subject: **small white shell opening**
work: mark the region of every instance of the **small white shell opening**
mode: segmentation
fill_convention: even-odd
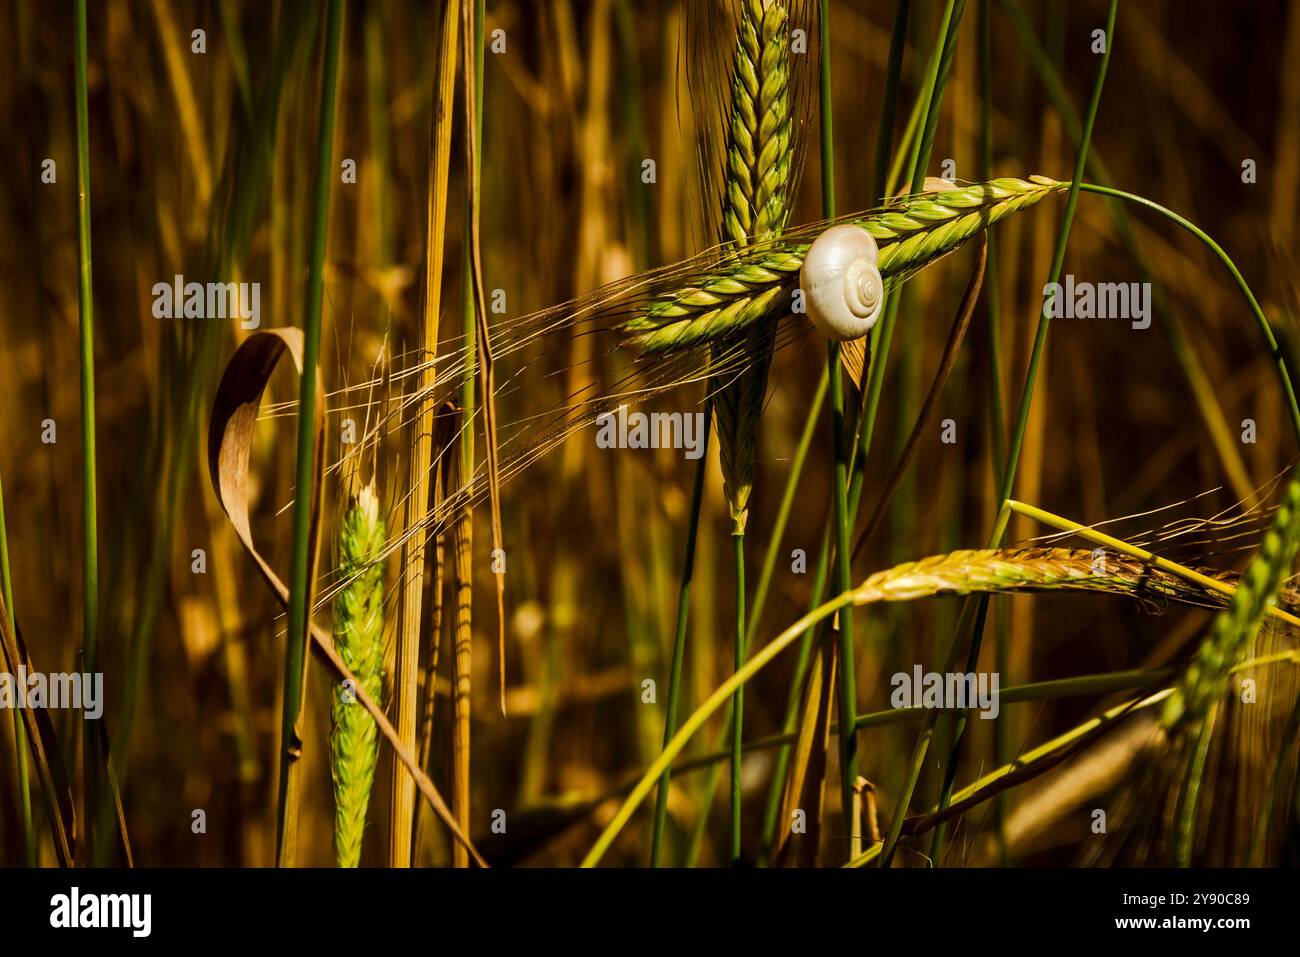
[[[800,271],[800,281],[807,313],[815,328],[827,338],[842,341],[860,338],[870,331],[880,315],[884,298],[883,280],[878,268],[878,247],[872,236],[859,227],[849,223],[827,229],[811,244]]]

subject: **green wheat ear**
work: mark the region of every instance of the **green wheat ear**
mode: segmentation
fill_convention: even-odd
[[[730,109],[727,126],[727,180],[723,198],[722,226],[724,240],[739,247],[777,237],[789,219],[793,150],[787,8],[784,3],[767,0],[743,0],[733,61]],[[729,381],[718,383],[714,399],[724,489],[735,531],[744,531],[753,480],[753,460],[775,338],[775,323],[763,323],[742,331],[739,338],[714,342],[714,358],[739,351],[745,358],[741,370]]]
[[[379,560],[385,541],[385,528],[373,482],[355,495],[344,518],[339,538],[339,573],[347,584],[335,599],[333,636],[338,652],[363,689],[377,702],[381,702],[383,679],[383,563]],[[335,845],[339,867],[356,867],[359,863],[368,804],[373,783],[377,754],[377,730],[373,719],[357,701],[353,688],[337,688],[331,710],[331,770],[335,802]]]
[[[1181,721],[1194,722],[1204,718],[1211,705],[1220,700],[1227,688],[1232,668],[1241,657],[1267,610],[1290,575],[1300,543],[1300,482],[1293,480],[1287,486],[1273,523],[1256,554],[1247,567],[1228,606],[1216,617],[1209,633],[1178,686],[1166,702],[1162,715],[1163,724],[1169,728]]]

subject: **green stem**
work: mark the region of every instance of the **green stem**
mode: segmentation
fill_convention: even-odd
[[[914,102],[893,158],[882,194],[878,198],[883,201],[894,195],[903,181],[904,173],[903,168],[911,153],[911,146],[929,103],[929,89],[925,88]],[[927,62],[925,76],[929,76],[931,70],[941,53],[941,46],[935,45]],[[910,183],[910,172],[906,176]]]
[[[948,0],[941,23],[940,38],[927,67],[927,77],[921,96],[927,105],[921,134],[913,140],[909,164],[911,192],[919,192],[924,184],[926,166],[936,133],[941,103],[955,50],[960,23],[965,7],[965,0]],[[855,472],[864,475],[866,458],[871,444],[882,391],[887,357],[899,306],[899,295],[887,297],[881,322],[873,350],[867,387],[864,394],[864,411],[859,422],[859,434],[855,459]],[[909,798],[919,777],[920,765],[933,731],[933,721],[928,721],[914,750],[914,764],[909,773],[904,792]],[[896,809],[891,834],[895,840],[902,823],[902,809]],[[860,474],[855,474],[855,486],[861,488]]]
[[[957,7],[958,0],[948,0],[938,39],[927,64],[925,83],[918,97],[915,116],[922,117],[920,134],[905,134],[905,144],[909,144],[907,174],[911,193],[919,192],[924,184],[925,170],[937,125],[938,117],[964,1]],[[892,295],[887,295],[881,319],[872,333],[869,366],[854,443],[854,483],[861,483],[874,432],[874,427],[883,391],[884,376],[900,302],[900,295],[897,291]]]
[[[1175,866],[1185,868],[1190,867],[1195,835],[1195,827],[1201,784],[1208,755],[1212,729],[1215,721],[1216,705],[1202,719],[1186,774],[1181,797],[1175,856]]]
[[[932,75],[930,99],[922,135],[913,145],[912,168],[913,173],[911,192],[919,192],[924,184],[926,170],[937,133],[941,103],[955,53],[958,34],[965,7],[965,0],[948,0],[943,23],[943,42],[942,53]]]
[[[893,26],[882,101],[882,112],[877,136],[872,197],[873,201],[884,201],[887,181],[887,167],[891,149],[897,97],[911,4],[911,0],[898,0]]]
[[[1153,312],[1168,338],[1175,357],[1190,387],[1215,449],[1236,493],[1248,504],[1255,504],[1256,494],[1235,439],[1214,389],[1179,320],[1170,312],[1160,285],[1154,282],[1123,202],[1117,200],[1109,204],[1110,213],[1123,248],[1136,267],[1141,281],[1151,283]],[[1070,136],[1077,143],[1082,123],[1055,69],[1053,59],[1038,41],[1025,14],[1011,0],[999,0],[1005,16],[1010,22],[1030,65],[1038,76],[1045,92]],[[1089,153],[1086,171],[1091,180],[1105,186],[1112,186],[1112,178],[1099,151],[1094,147]]]
[[[1004,705],[1037,702],[1090,695],[1102,695],[1124,690],[1143,689],[1166,683],[1177,674],[1174,667],[1111,672],[1051,680],[1004,688],[999,691],[999,702]],[[933,709],[915,706],[908,708],[891,708],[858,716],[854,727],[860,732],[924,719]],[[672,766],[673,774],[679,775],[717,766],[730,761],[730,749],[726,748],[675,762]],[[788,747],[796,742],[797,731],[789,730],[745,742],[743,750],[746,754]],[[1234,667],[1234,672],[1266,664],[1298,664],[1300,659],[1294,652],[1252,659]],[[581,802],[593,807],[629,792],[635,782],[629,781],[625,785]],[[838,722],[832,722],[829,729],[832,734],[839,734]]]
[[[730,803],[731,808],[730,859],[733,864],[739,863],[741,851],[741,799],[743,712],[743,683],[737,687],[732,699]],[[736,583],[736,615],[734,668],[737,673],[743,667],[746,655],[745,640],[745,613],[746,607],[744,553],[744,532],[733,533]]]
[[[1118,705],[1036,748],[1018,756],[1016,760],[993,771],[953,795],[952,805],[972,806],[998,794],[1034,773],[1040,763],[1050,767],[1059,761],[1061,754],[1105,733],[1119,722],[1140,711],[1150,709],[1164,701],[1173,693],[1167,688],[1144,698],[1130,700]],[[861,867],[882,859],[890,842],[888,838],[883,844],[877,844],[849,863],[848,867]],[[941,810],[936,810],[914,828],[913,835],[919,835],[947,819]]]
[[[986,234],[988,244],[985,287],[988,307],[987,331],[988,335],[990,388],[990,418],[995,482],[1000,483],[999,464],[1005,460],[1005,413],[1002,388],[1003,368],[1000,321],[1000,294],[996,261],[995,237],[990,229]],[[980,177],[988,182],[993,176],[992,89],[991,0],[980,0],[979,41],[980,48],[979,69],[981,96],[980,127]]]
[[[24,861],[28,867],[36,866],[35,836],[32,819],[30,781],[28,762],[26,726],[15,709],[11,714],[14,726],[19,798],[23,839]],[[0,587],[11,634],[17,635],[14,610],[11,571],[9,556],[2,484],[0,486]],[[10,667],[16,670],[18,663],[10,663]]]
[[[1105,49],[1093,87],[1076,157],[1073,180],[1067,193],[1065,209],[1051,265],[1049,284],[1059,282],[1089,147],[1102,93],[1109,60],[1114,44],[1114,29],[1118,0],[1111,0],[1107,20]],[[1033,399],[1038,371],[1046,345],[1051,319],[1045,302],[1040,316],[1030,357],[1016,423],[998,497],[999,503],[1010,497],[1022,449]],[[999,543],[991,539],[990,548]]]
[[[706,403],[704,413],[704,435],[701,455],[698,461],[693,485],[690,516],[679,593],[674,643],[664,729],[664,747],[668,744],[676,730],[676,718],[680,692],[699,522],[708,458],[708,444],[712,411],[711,397]],[[651,848],[651,867],[660,867],[662,858],[662,846],[667,810],[671,772],[669,767],[661,779],[657,796]]]
[[[991,230],[987,232],[986,292],[988,308],[986,325],[989,356],[990,429],[992,454],[990,460],[995,486],[1001,483],[1000,467],[1006,456],[1005,415],[1002,384],[1004,380],[1001,333],[1001,314],[995,238]],[[980,0],[979,17],[980,149],[980,178],[986,182],[993,178],[992,87],[992,42],[991,38],[992,0]],[[1007,675],[1009,671],[1009,629],[1004,615],[1000,614],[996,619],[995,642],[998,674]],[[1007,804],[1005,794],[999,794],[995,801],[994,813],[1000,865],[1008,864],[1006,832]],[[1010,748],[1008,721],[999,716],[994,728],[994,759],[997,766],[1005,765]],[[998,607],[1005,610],[1006,602],[998,602]]]
[[[762,829],[762,860],[766,860],[774,844],[778,816],[780,811],[795,729],[798,720],[801,691],[813,648],[816,628],[809,628],[801,639],[796,664],[788,690],[781,732],[789,739],[779,747],[770,782]],[[815,608],[822,600],[825,589],[829,559],[830,536],[827,528],[823,534],[816,574],[812,588],[811,607]]]
[[[746,649],[753,644],[764,608],[799,484],[828,390],[830,373],[824,368],[807,412],[804,428],[792,458],[783,493],[768,543],[759,580],[751,601],[746,630]]]
[[[957,765],[957,754],[967,726],[968,713],[965,709],[954,714],[953,734],[948,762],[945,766],[939,805],[942,810],[948,806],[954,784]],[[932,837],[930,857],[933,866],[941,866],[946,833],[946,823],[941,823],[935,829]],[[979,601],[975,604],[975,635],[982,635],[986,625],[989,605],[988,596],[983,596],[983,600]],[[977,642],[973,642],[966,664],[965,673],[974,673],[978,665],[977,657],[978,651]]]
[[[660,755],[644,773],[581,863],[583,867],[595,867],[662,774],[705,722],[730,699],[734,692],[801,636],[805,630],[851,604],[855,596],[847,591],[806,614],[759,651],[725,681],[688,717]]]
[[[310,531],[315,497],[314,451],[317,404],[317,370],[321,331],[323,288],[323,267],[326,249],[335,110],[344,0],[330,0],[326,27],[313,198],[313,229],[304,318],[303,366],[300,381],[293,519],[293,542],[290,575],[281,736],[282,748],[279,779],[277,857],[284,862],[284,850],[292,851],[292,844],[285,845],[292,828],[289,788],[297,722],[301,708],[306,645],[308,640],[311,550]]]
[[[75,88],[77,135],[79,338],[83,500],[83,668],[92,675],[99,672],[99,627],[94,363],[94,338],[90,218],[89,149],[87,74],[87,23],[85,0],[77,0],[75,7]],[[99,748],[93,722],[84,724],[84,820],[88,828],[87,843],[93,842],[92,815],[96,807],[99,778]]]
[[[850,529],[847,494],[849,459],[845,430],[845,408],[839,343],[833,340],[828,342],[827,369],[831,401],[831,423],[834,464],[834,517],[836,533],[836,592],[845,593],[851,588],[850,555]],[[840,663],[839,707],[841,724],[844,729],[840,734],[841,794],[843,812],[852,832],[856,832],[856,825],[852,823],[853,789],[857,774],[856,739],[852,729],[856,714],[856,699],[851,612],[846,611],[839,619],[840,641],[839,645]],[[821,162],[823,217],[831,220],[835,215],[833,153],[829,5],[828,0],[821,0],[821,38],[819,83],[821,104]]]
[[[475,290],[474,231],[475,204],[481,200],[476,190],[466,196],[461,277],[461,324],[463,348],[468,359],[462,372],[458,393],[461,410],[460,450],[457,462],[459,485],[467,494],[474,484],[476,438],[473,424],[477,413],[476,380],[478,373],[478,303]],[[472,723],[468,696],[459,699],[455,709],[454,756],[455,798],[452,809],[464,827],[468,828]],[[481,178],[483,125],[485,0],[473,0],[474,98],[474,170],[467,169],[477,184]],[[462,618],[458,618],[457,633],[472,634],[472,609],[473,577],[472,572],[464,584],[468,594]],[[472,558],[473,512],[471,495],[466,501],[460,521],[464,524],[464,546]],[[467,688],[472,655],[464,651]],[[460,866],[468,866],[468,860],[458,855]],[[459,650],[456,656],[458,670],[463,655]]]
[[[830,219],[834,218],[835,202],[833,146],[831,73],[830,66],[830,33],[829,0],[820,0],[820,46],[819,71],[821,179],[823,218]]]
[[[878,128],[873,186],[873,201],[883,202],[892,189],[904,156],[911,154],[911,145],[921,118],[922,105],[928,107],[929,99],[928,91],[918,98],[910,114],[903,137],[894,156],[894,164],[887,172],[886,165],[891,147],[897,95],[911,4],[909,0],[899,0],[893,25],[880,124]],[[853,493],[854,486],[860,484],[865,472],[866,449],[861,440],[870,388],[862,390],[862,403],[854,430],[850,492],[851,512],[856,519],[857,501]],[[865,372],[870,382],[877,356],[884,356],[888,350],[887,338],[883,350],[877,348],[884,328],[873,329],[868,340],[868,360]],[[874,410],[870,416],[874,424]]]
[[[1263,336],[1285,394],[1297,443],[1300,444],[1300,405],[1281,350],[1270,325],[1255,296],[1236,265],[1219,244],[1191,221],[1151,200],[1114,188],[1096,184],[1080,183],[1077,189],[1127,201],[1157,212],[1196,236],[1215,254],[1228,270],[1247,303],[1254,319]],[[1087,131],[1091,130],[1091,114]],[[1076,179],[1081,172],[1076,167]]]
[[[848,458],[844,418],[844,395],[839,358],[839,344],[833,341],[828,345],[828,358],[831,380],[831,423],[834,460],[834,515],[836,539],[834,579],[837,592],[847,592],[851,586],[851,534],[848,500]],[[857,775],[856,738],[852,730],[856,719],[856,680],[851,609],[846,609],[839,617],[839,691],[841,786],[842,806],[850,837],[851,854],[858,852],[858,822],[853,819],[854,787]]]
[[[829,371],[824,367],[808,410],[803,432],[792,459],[781,502],[774,522],[759,581],[748,611],[745,643],[746,653],[754,643],[798,487],[829,387]],[[703,839],[703,831],[721,777],[714,768],[701,791],[700,816],[689,846],[687,866],[696,859]],[[788,749],[783,749],[769,788],[769,809],[774,791],[779,797],[784,770],[788,762]],[[824,589],[827,558],[824,539],[823,550],[815,580],[813,606],[820,602]],[[801,680],[804,654],[801,650],[800,664],[797,668],[790,694],[797,707],[798,685]],[[724,742],[730,738],[731,730],[727,723],[720,738]],[[788,708],[786,714],[787,722],[794,720],[794,713]],[[770,840],[765,836],[764,848],[770,845]]]

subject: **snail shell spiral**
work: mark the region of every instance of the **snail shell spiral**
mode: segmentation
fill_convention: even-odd
[[[852,224],[844,224],[827,229],[811,245],[801,267],[800,281],[809,318],[820,333],[833,340],[844,341],[860,338],[870,331],[879,317],[884,302],[884,285],[878,266],[878,248],[874,239],[864,230]]]

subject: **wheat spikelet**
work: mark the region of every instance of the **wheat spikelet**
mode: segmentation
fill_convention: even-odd
[[[743,0],[733,64],[727,143],[727,181],[723,197],[722,226],[724,238],[738,247],[775,237],[786,224],[790,209],[788,191],[792,161],[789,48],[786,39],[788,15],[785,3],[769,0]],[[725,492],[735,532],[744,531],[753,479],[753,460],[775,337],[775,323],[745,326],[739,348],[744,358],[742,371],[715,392],[714,406]],[[736,349],[733,339],[715,342],[715,355]]]
[[[652,299],[640,314],[623,325],[632,334],[629,344],[644,354],[668,352],[737,333],[757,323],[777,319],[788,314],[804,257],[812,242],[795,240],[788,236],[730,255],[720,266],[691,283]],[[879,244],[879,271],[889,286],[894,286],[1000,220],[1038,203],[1050,194],[1065,190],[1069,184],[1034,175],[1030,180],[1004,178],[943,191],[916,195],[848,220],[868,232]]]
[[[1128,556],[1108,552],[1098,561],[1091,550],[1031,547],[1015,549],[960,550],[898,565],[871,575],[854,592],[854,604],[863,605],[881,602],[907,601],[942,595],[1052,591],[1089,591],[1125,595],[1140,599],[1165,599],[1191,604],[1222,606],[1226,596],[1214,590],[1157,569]],[[1204,574],[1225,581],[1231,576],[1204,570]]]
[[[1291,571],[1300,543],[1300,482],[1292,481],[1287,487],[1272,526],[1264,537],[1258,552],[1248,565],[1230,602],[1216,618],[1209,634],[1163,709],[1162,719],[1166,727],[1203,720],[1212,704],[1220,699],[1227,688],[1231,669],[1241,656],[1269,606],[1274,601]]]
[[[362,489],[354,498],[344,518],[339,539],[340,572],[349,583],[335,598],[333,635],[337,651],[375,702],[381,701],[383,678],[383,564],[377,561],[384,547],[385,529],[373,483]],[[339,867],[357,867],[360,858],[366,815],[375,770],[377,751],[377,730],[373,720],[356,701],[356,695],[345,688],[336,690],[331,711],[331,771],[335,801],[335,845]]]

